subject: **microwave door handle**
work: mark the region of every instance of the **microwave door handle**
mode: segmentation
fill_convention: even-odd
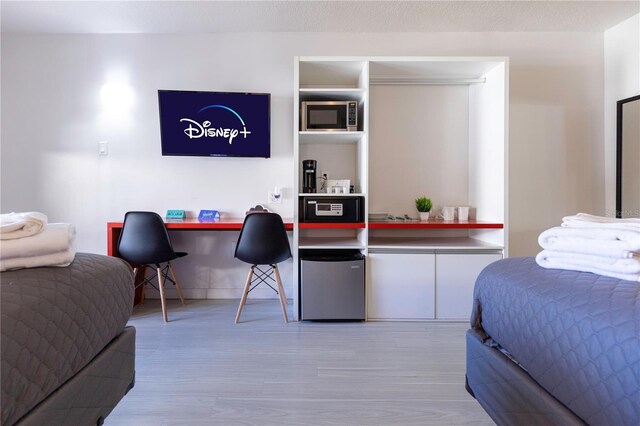
[[[307,131],[307,110],[308,112],[307,104],[306,102],[302,102],[302,106],[301,123],[301,130],[303,131]]]

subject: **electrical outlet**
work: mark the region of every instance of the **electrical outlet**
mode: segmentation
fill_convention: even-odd
[[[268,194],[268,199],[267,203],[272,204],[281,204],[282,202],[282,195],[281,193],[277,194],[274,193],[274,191],[269,191]]]
[[[320,174],[321,179],[319,179],[319,187],[318,192],[325,192],[328,178],[328,174],[326,171],[322,171]]]

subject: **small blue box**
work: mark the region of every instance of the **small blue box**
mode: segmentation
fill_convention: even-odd
[[[166,217],[166,219],[184,219],[186,218],[186,214],[185,210],[167,210]]]
[[[216,210],[201,210],[199,214],[198,219],[200,221],[213,221],[217,219],[220,219],[220,215],[218,211]]]

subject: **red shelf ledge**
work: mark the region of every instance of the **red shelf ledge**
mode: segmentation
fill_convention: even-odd
[[[502,229],[505,225],[502,223],[487,222],[472,220],[460,222],[456,221],[446,221],[430,220],[428,221],[394,222],[370,222],[367,226],[371,229]]]

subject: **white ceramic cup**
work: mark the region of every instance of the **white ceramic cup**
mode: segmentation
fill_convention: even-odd
[[[468,221],[469,215],[469,207],[467,206],[459,206],[458,208],[457,206],[458,212],[458,220],[461,221]]]
[[[442,208],[442,216],[443,220],[448,221],[453,221],[455,216],[455,207],[447,206],[443,207]]]

